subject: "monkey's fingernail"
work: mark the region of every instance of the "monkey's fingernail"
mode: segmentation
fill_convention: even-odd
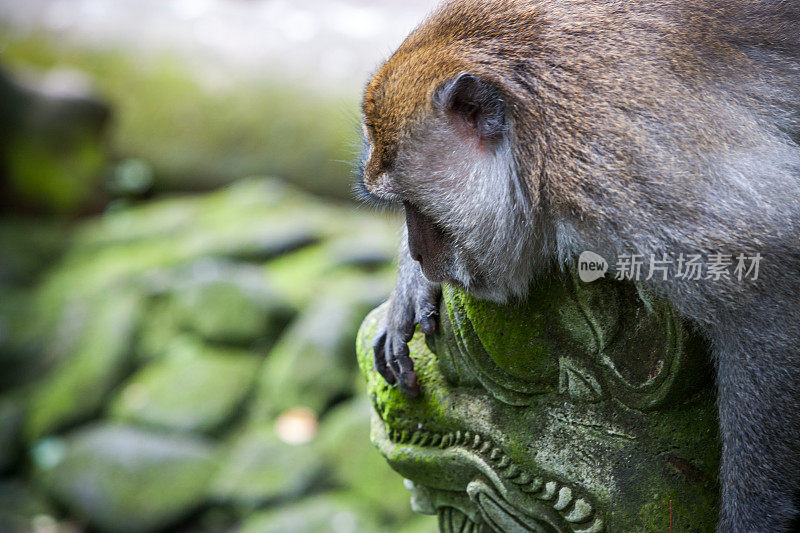
[[[431,317],[424,317],[420,322],[420,328],[423,333],[428,334],[432,334],[436,329],[436,322],[435,318]]]
[[[402,376],[402,380],[401,382],[402,388],[407,395],[412,398],[417,398],[420,394],[420,389],[415,372],[410,372]]]

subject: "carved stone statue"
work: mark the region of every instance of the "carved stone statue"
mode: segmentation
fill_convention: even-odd
[[[368,381],[368,392],[373,405],[372,439],[394,469],[405,476],[416,512],[437,514],[441,532],[618,532],[669,531],[671,520],[674,532],[713,531],[717,514],[719,444],[708,357],[701,341],[668,306],[638,285],[603,279],[589,284],[568,273],[544,281],[532,290],[527,301],[501,306],[474,299],[454,287],[444,286],[438,332],[426,338],[419,332],[409,345],[421,385],[421,396],[413,399],[387,384],[372,367],[371,339],[385,307],[376,308],[364,321],[357,341],[360,366]]]

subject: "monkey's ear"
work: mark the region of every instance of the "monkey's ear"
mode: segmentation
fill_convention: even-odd
[[[446,111],[459,117],[465,121],[482,140],[496,140],[504,133],[506,122],[506,107],[500,91],[489,81],[477,75],[464,73],[441,87],[434,96],[434,102]]]

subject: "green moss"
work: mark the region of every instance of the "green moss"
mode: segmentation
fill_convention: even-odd
[[[169,355],[146,366],[131,377],[113,401],[111,407],[111,416],[123,421],[164,427],[182,431],[210,432],[231,419],[251,388],[261,362],[259,358],[246,351],[208,347],[187,338],[172,343]]]
[[[380,317],[385,310],[385,305],[375,310],[366,317],[358,333],[357,345],[358,362],[362,372],[367,377],[367,391],[381,418],[391,427],[412,429],[421,421],[430,429],[441,431],[455,430],[456,426],[447,414],[453,399],[449,397],[450,388],[426,345],[424,336],[418,333],[409,343],[409,349],[415,356],[415,368],[421,389],[421,396],[416,399],[410,399],[397,387],[389,385],[374,369],[372,342]]]
[[[81,332],[76,339],[74,349],[65,354],[57,369],[37,384],[27,414],[24,427],[25,438],[32,440],[97,412],[103,404],[106,396],[122,375],[129,355],[131,342],[141,311],[141,300],[136,294],[125,292],[118,294],[107,294],[101,299],[91,301],[85,310],[71,309],[87,316],[84,320],[78,319],[72,327],[79,323]]]
[[[444,297],[448,308],[456,307],[463,311],[467,323],[461,324],[459,333],[463,338],[472,334],[467,329],[471,326],[480,343],[497,366],[517,378],[533,382],[551,382],[559,374],[553,358],[549,357],[552,347],[546,339],[546,334],[549,315],[562,297],[560,284],[547,284],[535,288],[528,300],[513,302],[506,307],[487,301],[477,299],[448,285],[444,286]],[[528,301],[535,301],[539,304],[535,306],[528,305]]]

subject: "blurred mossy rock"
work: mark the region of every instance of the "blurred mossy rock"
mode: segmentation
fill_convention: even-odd
[[[12,210],[25,209],[62,215],[74,214],[98,199],[103,169],[106,163],[105,135],[111,114],[109,106],[98,98],[89,87],[88,79],[76,70],[52,70],[36,81],[22,82],[4,70],[0,70],[0,188],[2,192],[2,207]]]
[[[250,391],[262,359],[248,351],[203,344],[189,336],[175,339],[166,356],[144,367],[128,379],[111,404],[111,416],[119,420],[161,427],[178,431],[210,433],[234,417]]]
[[[323,419],[315,443],[325,461],[331,467],[334,482],[347,489],[353,496],[373,509],[384,521],[397,523],[402,519],[408,519],[410,514],[409,493],[378,451],[370,442],[370,422],[372,411],[368,400],[362,395],[345,403],[339,404]],[[433,529],[437,521],[429,518],[429,530]]]
[[[100,532],[181,530],[230,531],[257,509],[261,520],[283,521],[281,511],[332,490],[350,497],[330,499],[328,518],[353,508],[357,494],[368,494],[371,472],[358,473],[359,466],[370,470],[375,463],[345,457],[347,431],[365,431],[364,410],[351,414],[346,407],[358,379],[352,347],[362,316],[388,295],[395,277],[390,263],[396,244],[395,223],[315,198],[273,179],[249,178],[215,192],[116,206],[63,230],[61,249],[29,260],[50,262],[28,278],[10,274],[0,285],[0,380],[0,464],[12,478],[43,488],[58,526],[70,519]],[[387,498],[375,498],[375,511],[359,504],[358,522],[388,530],[408,520],[407,505],[391,511],[403,488],[399,482]],[[308,419],[321,424],[319,436],[296,442],[279,431],[278,418],[305,406]],[[20,239],[15,230],[26,225],[0,219],[0,239],[6,224],[13,239]],[[385,466],[374,483],[388,483]]]
[[[352,355],[352,344],[355,340],[359,325],[365,312],[385,297],[385,288],[359,276],[340,276],[313,299],[289,327],[271,351],[261,372],[256,396],[255,413],[257,417],[273,416],[290,408],[305,407],[319,415],[336,400],[351,394],[353,385],[353,373],[356,367],[355,359]]]
[[[325,464],[310,443],[289,443],[279,438],[270,422],[250,425],[234,436],[221,456],[221,466],[211,485],[210,496],[214,501],[231,504],[247,512],[265,504],[283,500],[295,499],[308,492],[322,479]]]
[[[0,282],[0,286],[29,286],[49,267],[53,264],[69,245],[70,229],[61,221],[40,218],[6,215],[0,221]]]
[[[0,390],[14,388],[40,379],[51,367],[46,357],[47,339],[38,320],[39,310],[32,298],[30,289],[20,287],[12,287],[0,285]]]
[[[103,531],[131,533],[160,529],[191,512],[203,502],[208,485],[217,464],[213,446],[199,438],[155,433],[133,427],[118,425],[99,425],[81,429],[62,438],[50,438],[39,442],[33,450],[33,456],[37,479],[46,490],[76,515],[85,519]]]
[[[209,342],[249,347],[274,339],[296,312],[296,308],[282,296],[258,266],[223,260],[199,260],[186,267],[167,272],[160,272],[151,276],[150,282],[154,299],[144,327],[147,331],[139,340],[145,356],[156,357],[165,349],[164,343],[184,332],[189,332]]]
[[[15,480],[0,481],[0,531],[7,533],[28,533],[46,528],[55,533],[72,533],[68,528],[59,528],[54,516],[56,512],[43,495],[30,485],[24,482]]]
[[[141,297],[130,290],[111,292],[86,300],[76,300],[64,309],[65,315],[59,325],[62,329],[53,336],[50,352],[44,356],[59,360],[54,370],[33,386],[33,394],[26,415],[24,431],[26,439],[32,440],[98,413],[107,395],[122,376],[126,368],[143,303]]]
[[[368,381],[368,392],[373,408],[371,438],[394,469],[408,479],[415,511],[438,515],[441,531],[579,531],[594,532],[661,531],[672,516],[679,531],[714,531],[717,514],[720,445],[708,355],[693,329],[664,302],[640,285],[605,279],[586,285],[576,275],[558,274],[538,282],[526,299],[502,305],[481,301],[451,285],[444,284],[439,327],[435,335],[416,334],[409,344],[421,388],[420,397],[410,398],[389,384],[374,370],[371,342],[386,306],[367,316],[358,339],[359,364]]]
[[[380,523],[372,508],[345,492],[322,494],[303,500],[293,505],[272,510],[254,513],[244,521],[238,533],[282,533],[286,532],[299,533],[375,533],[388,531]]]

